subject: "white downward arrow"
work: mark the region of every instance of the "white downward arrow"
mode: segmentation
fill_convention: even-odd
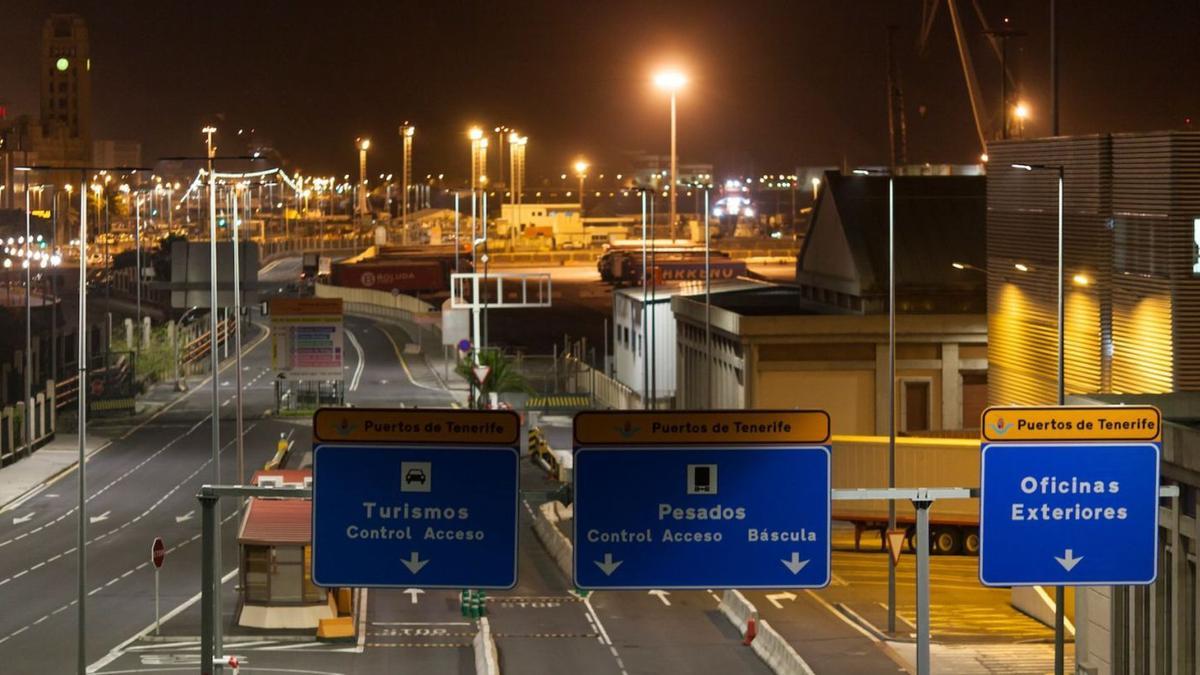
[[[785,559],[781,559],[781,561],[789,570],[793,575],[797,574],[808,564],[809,560],[799,560],[799,552],[792,552],[790,560]]]
[[[1056,561],[1067,571],[1069,572],[1085,557],[1074,557],[1072,549],[1066,549],[1063,557],[1055,557]]]
[[[782,609],[782,605],[778,600],[785,599],[793,602],[798,596],[790,592],[785,592],[783,593],[767,594],[766,597],[777,609]]]
[[[666,598],[670,593],[666,591],[662,590],[655,589],[648,591],[649,594],[657,596],[666,606],[671,606],[671,602]]]
[[[112,511],[107,511],[102,514],[98,516],[90,517],[89,522],[93,524],[102,521],[107,520],[111,512]]]
[[[21,517],[14,517],[12,521],[14,525],[24,523],[30,520],[35,516],[35,512],[31,512]]]
[[[417,574],[430,560],[420,560],[418,552],[412,552],[409,559],[400,561],[409,569],[410,573]]]
[[[175,516],[175,523],[181,523],[191,519],[194,514],[194,510],[193,510],[181,516]]]
[[[612,553],[605,553],[603,561],[594,561],[594,562],[606,576],[610,576],[624,561],[612,561]]]
[[[418,595],[425,593],[422,589],[412,588],[406,588],[403,592],[410,595],[412,604],[418,604]]]

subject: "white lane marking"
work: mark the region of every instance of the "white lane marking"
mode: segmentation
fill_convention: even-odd
[[[25,502],[37,496],[56,483],[78,470],[79,466],[77,462],[52,478],[35,487],[16,499],[0,507],[0,514],[18,509]],[[124,440],[132,435],[197,392],[205,389],[205,384],[211,381],[211,375],[203,380],[196,386],[179,396],[142,422],[131,428],[116,440]],[[262,335],[243,349],[243,356],[247,356],[269,338],[271,333],[269,326],[264,326]],[[104,488],[107,489],[163,452],[167,448],[163,448],[140,463]],[[96,455],[114,444],[114,440],[109,440],[85,455],[89,462]],[[218,375],[235,364],[234,360],[229,361],[218,369]],[[73,508],[52,522],[58,522],[75,510]],[[86,500],[90,501],[100,494],[98,491]],[[14,539],[0,542],[0,546],[10,543]],[[200,426],[207,418],[196,425]]]
[[[603,639],[603,643],[609,646],[610,650],[616,661],[622,675],[628,675],[628,674],[612,641],[594,609],[591,603],[591,596],[584,598],[583,605],[594,621],[593,622],[598,632]]]
[[[438,387],[432,387],[419,382],[416,380],[403,356],[402,352],[399,346],[391,335],[389,331],[385,330],[377,325],[378,330],[383,333],[393,348],[396,356],[402,368],[410,382],[416,387],[441,393],[448,393],[448,391]]]
[[[357,357],[357,363],[348,388],[349,391],[356,391],[359,385],[365,366],[365,357],[361,346],[353,332],[347,329],[345,332],[355,350]]]
[[[140,514],[116,528],[90,539],[86,544],[91,545],[136,523],[149,515],[167,499],[211,463],[210,457],[194,471],[169,490],[150,506]],[[0,581],[0,587],[48,563],[56,560],[74,552],[77,548],[73,547],[68,550]],[[234,446],[236,440],[232,440],[220,449],[222,453]],[[257,426],[257,422],[251,424],[244,430],[247,434]],[[194,541],[200,535],[196,535],[187,541]],[[97,588],[88,595],[92,595],[101,589]]]
[[[95,673],[123,655],[126,647],[146,635],[153,630],[156,624],[152,622],[148,626],[115,647],[105,656],[88,666],[86,670],[87,673]],[[161,622],[165,623],[198,602],[201,598],[201,593],[197,593],[161,617]],[[235,568],[222,577],[221,584],[227,583],[237,575],[239,569]],[[143,671],[112,671],[130,673]],[[180,544],[177,548],[185,544]]]

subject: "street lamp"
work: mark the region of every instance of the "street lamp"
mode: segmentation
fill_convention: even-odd
[[[504,187],[504,182],[503,162],[504,156],[504,142],[507,137],[511,141],[515,133],[513,129],[507,126],[501,125],[494,127],[493,132],[496,133],[498,141],[498,179],[496,183],[497,187]]]
[[[1020,101],[1014,106],[1013,111],[1014,116],[1017,121],[1018,132],[1018,136],[1023,136],[1024,126],[1025,121],[1030,117],[1031,112],[1029,107],[1026,102]]]
[[[370,140],[366,138],[357,138],[356,145],[359,151],[359,186],[357,208],[359,217],[365,220],[366,216],[368,212],[366,186],[367,186],[366,169],[366,154],[371,145]]]
[[[583,218],[584,198],[584,182],[586,177],[586,173],[589,167],[589,163],[583,159],[578,159],[573,166],[579,180],[579,191],[580,213],[581,223]]]
[[[889,418],[888,487],[895,488],[896,439],[895,407],[896,371],[895,363],[896,359],[895,266],[895,215],[894,176],[889,172],[879,172],[863,169],[855,169],[852,173],[857,176],[886,175],[888,179],[888,287],[889,291],[888,308],[889,312],[888,327],[889,334],[888,379],[888,414]],[[895,632],[896,601],[896,589],[895,565],[889,563],[888,588],[888,633]],[[895,500],[888,499],[888,531],[896,530],[896,519]],[[923,649],[927,651],[929,645],[918,644],[918,660]],[[918,627],[922,624],[920,613],[921,605],[918,601]]]
[[[1064,181],[1065,169],[1063,165],[1032,164],[1012,163],[1012,168],[1030,172],[1037,171],[1055,171],[1057,175],[1057,336],[1058,343],[1057,354],[1057,403],[1060,407],[1065,404],[1064,358],[1064,310],[1063,293],[1064,271]],[[1065,618],[1064,614],[1065,594],[1064,586],[1055,586],[1055,673],[1064,673],[1064,634]],[[1023,272],[1028,270],[1027,266],[1018,263],[1014,267]]]
[[[686,85],[687,77],[680,71],[673,68],[657,72],[653,79],[656,87],[669,93],[670,97],[670,173],[669,196],[669,231],[672,239],[675,239],[676,215],[676,183],[678,179],[677,170],[677,158],[676,99],[678,91]]]
[[[516,229],[510,228],[510,241],[515,234],[516,230],[522,227],[522,211],[525,168],[525,155],[528,138],[514,132],[510,135],[511,203],[516,205],[516,211],[514,215],[514,224]]]
[[[401,213],[401,226],[405,243],[407,243],[407,219],[409,203],[409,192],[411,180],[412,150],[415,127],[406,122],[399,128],[403,142],[403,161],[401,179],[402,186]]]

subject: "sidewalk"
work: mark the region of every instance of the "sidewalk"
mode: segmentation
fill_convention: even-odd
[[[26,494],[73,468],[78,460],[78,431],[63,431],[59,430],[52,441],[36,450],[28,457],[20,459],[7,466],[0,467],[0,512],[8,511],[18,507]],[[131,417],[89,417],[86,451],[89,457],[111,440],[110,435],[120,433],[144,421],[175,401],[187,392],[176,392],[174,380],[153,383],[146,393],[136,399],[136,413]],[[188,392],[209,379],[207,373],[184,377]],[[244,343],[249,345],[262,335],[259,327]],[[231,356],[221,361],[221,370],[228,368],[235,360]]]
[[[74,433],[57,435],[54,440],[37,450],[29,458],[23,458],[6,467],[0,468],[0,513],[17,508],[23,500],[21,498],[31,491],[74,467],[78,458],[78,435]],[[109,439],[89,432],[86,451],[89,456],[107,443]]]
[[[941,644],[933,643],[930,647],[931,675],[990,675],[1003,674],[1038,675],[1054,672],[1054,644]],[[910,672],[916,672],[916,645],[912,642],[887,641],[887,645],[904,660]],[[1074,672],[1074,643],[1067,643],[1064,661],[1067,670]]]

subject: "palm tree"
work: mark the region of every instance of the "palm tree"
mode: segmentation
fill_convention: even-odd
[[[490,371],[482,385],[476,382],[473,370],[475,366],[476,353],[471,351],[457,364],[455,372],[476,387],[480,399],[486,401],[490,393],[524,393],[531,394],[535,392],[523,374],[513,364],[512,359],[496,349],[478,351],[478,365],[489,367]]]

